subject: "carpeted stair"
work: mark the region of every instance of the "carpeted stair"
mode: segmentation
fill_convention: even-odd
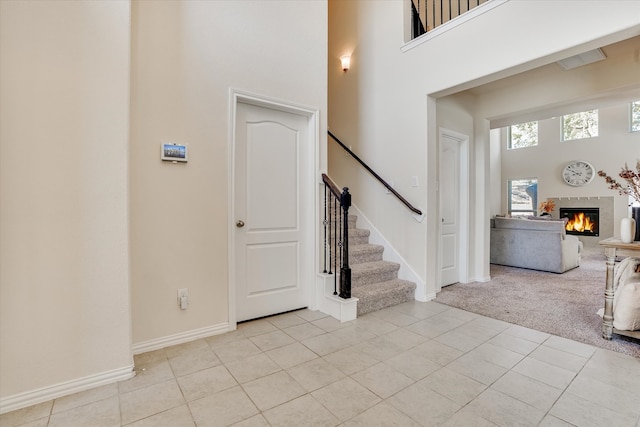
[[[399,264],[383,260],[384,246],[369,243],[370,230],[356,228],[357,217],[349,214],[349,262],[352,272],[352,296],[359,299],[357,306],[357,315],[360,315],[402,303],[414,300],[416,284],[409,281],[398,279]]]

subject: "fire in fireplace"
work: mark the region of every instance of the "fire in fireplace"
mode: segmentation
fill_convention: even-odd
[[[599,208],[560,208],[559,213],[561,218],[567,218],[567,222],[565,227],[567,234],[570,234],[584,236],[599,236]]]

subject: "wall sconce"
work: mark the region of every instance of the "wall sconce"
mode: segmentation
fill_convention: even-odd
[[[340,58],[343,71],[346,72],[350,67],[350,56],[348,55],[344,55],[340,57]]]

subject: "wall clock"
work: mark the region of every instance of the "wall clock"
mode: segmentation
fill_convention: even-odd
[[[595,176],[595,169],[589,162],[576,160],[568,163],[564,168],[562,172],[562,177],[566,184],[573,186],[581,186],[591,182]]]

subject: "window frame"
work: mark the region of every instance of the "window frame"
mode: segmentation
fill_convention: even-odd
[[[576,141],[598,137],[599,135],[599,108],[595,108],[590,110],[584,110],[572,113],[566,114],[560,116],[560,137],[562,142]],[[596,122],[596,135],[577,137],[567,139],[565,135],[565,117],[579,114],[584,113],[588,113],[591,112],[595,112]]]
[[[514,150],[534,147],[539,145],[539,121],[537,120],[527,122],[519,123],[507,126],[507,150]],[[535,137],[535,144],[518,147],[513,147],[512,128],[515,126],[523,125],[530,123],[535,123],[536,132]]]
[[[507,213],[511,216],[527,216],[528,214],[533,216],[537,216],[538,212],[537,200],[538,190],[537,192],[538,178],[536,177],[530,177],[528,178],[516,178],[507,180]],[[517,209],[513,209],[513,199],[512,194],[514,181],[531,181],[530,186],[536,184],[536,191],[534,196],[530,196],[531,200],[532,210]]]

